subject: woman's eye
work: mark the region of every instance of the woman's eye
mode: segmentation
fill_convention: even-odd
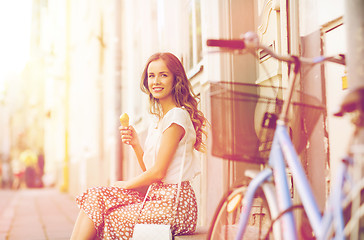
[[[164,77],[167,77],[167,74],[163,74],[160,76]]]

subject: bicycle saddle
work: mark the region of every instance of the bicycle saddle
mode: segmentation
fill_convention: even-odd
[[[362,86],[351,90],[346,94],[341,103],[339,111],[338,111],[333,115],[339,117],[344,115],[346,113],[352,112],[356,110],[358,110],[362,112],[364,112],[364,86]]]

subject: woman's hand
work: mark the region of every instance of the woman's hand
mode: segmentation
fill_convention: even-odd
[[[126,127],[120,126],[119,129],[121,137],[122,142],[128,145],[135,146],[139,144],[139,140],[136,132],[134,128],[131,126]]]
[[[124,127],[125,126],[120,126],[119,129],[121,137],[122,142],[125,144],[132,146],[133,149],[137,157],[139,165],[143,171],[146,171],[146,169],[143,159],[144,152],[140,144],[138,136],[135,130],[132,126]]]

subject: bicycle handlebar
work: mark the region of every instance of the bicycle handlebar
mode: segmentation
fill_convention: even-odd
[[[208,39],[207,42],[207,46],[216,47],[227,48],[241,50],[245,49],[245,43],[244,39],[226,40],[228,39]]]
[[[345,56],[344,54],[340,54],[336,56],[325,57],[323,56],[316,57],[314,58],[294,57],[290,55],[284,56],[285,55],[280,55],[274,52],[269,48],[259,43],[259,38],[257,34],[253,32],[246,32],[241,39],[208,39],[205,44],[210,47],[218,47],[233,50],[253,50],[262,49],[275,59],[289,63],[295,63],[298,59],[300,63],[311,64],[316,64],[321,63],[327,61],[343,65],[346,65]]]

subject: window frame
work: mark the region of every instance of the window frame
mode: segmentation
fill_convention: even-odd
[[[182,61],[189,79],[193,78],[193,77],[203,70],[203,49],[202,38],[203,40],[202,33],[202,12],[201,7],[202,5],[201,0],[188,0],[185,6],[185,16],[186,22],[185,29],[185,33],[187,45],[184,51]]]

